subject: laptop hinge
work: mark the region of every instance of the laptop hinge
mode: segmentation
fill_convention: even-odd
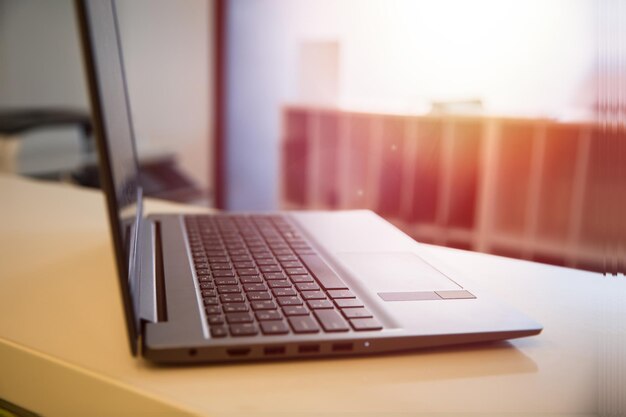
[[[142,321],[158,322],[157,301],[157,266],[158,256],[156,252],[159,245],[157,241],[159,237],[157,231],[157,225],[153,221],[142,219],[144,223],[140,229],[143,235],[139,237],[142,241],[144,250],[141,256],[139,295],[139,316]]]

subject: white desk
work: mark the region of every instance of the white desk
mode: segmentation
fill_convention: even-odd
[[[479,284],[542,323],[546,329],[540,336],[500,343],[440,349],[376,357],[209,366],[159,368],[129,354],[102,195],[97,192],[0,176],[0,398],[47,416],[86,415],[137,415],[141,412],[152,415],[196,414],[211,415],[332,415],[425,414],[449,415],[518,413],[522,415],[626,415],[626,280],[587,272],[438,247],[429,248],[442,260],[449,262]],[[150,210],[181,209],[176,205],[150,202]]]

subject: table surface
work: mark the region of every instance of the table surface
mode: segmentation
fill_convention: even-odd
[[[142,411],[166,414],[243,415],[257,414],[272,415],[357,415],[437,413],[447,415],[518,413],[522,415],[626,415],[626,323],[626,280],[618,277],[433,246],[427,247],[440,261],[449,263],[469,278],[544,325],[542,335],[513,341],[425,350],[391,355],[317,360],[181,367],[158,367],[142,359],[132,357],[128,349],[121,302],[118,290],[103,196],[100,192],[0,175],[0,373],[0,398],[49,416],[98,410],[102,416]],[[147,211],[196,211],[200,209],[150,200]]]

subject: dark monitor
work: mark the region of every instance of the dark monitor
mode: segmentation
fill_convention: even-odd
[[[138,291],[139,240],[142,211],[142,189],[140,184],[135,142],[126,84],[123,59],[115,4],[114,0],[76,0],[76,7],[91,102],[94,130],[100,158],[100,176],[107,198],[109,217],[130,340],[132,352],[136,353],[139,324],[136,310]]]

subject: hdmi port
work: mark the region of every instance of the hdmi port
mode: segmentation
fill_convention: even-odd
[[[250,348],[235,348],[231,349],[227,349],[227,354],[230,356],[244,356],[249,354],[251,350]]]

